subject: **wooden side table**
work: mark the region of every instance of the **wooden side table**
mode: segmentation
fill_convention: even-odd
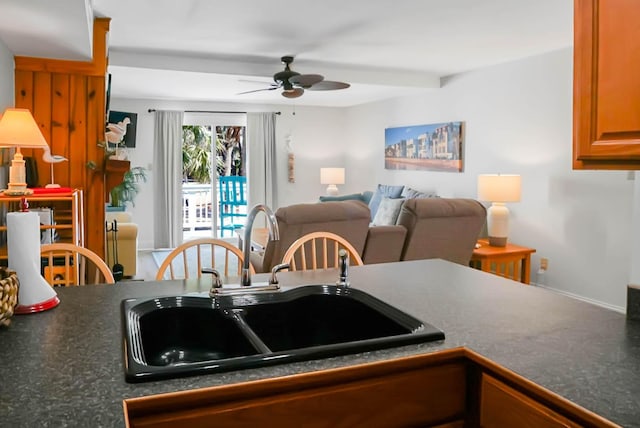
[[[530,283],[530,275],[531,265],[530,258],[535,249],[516,245],[508,243],[505,247],[496,247],[490,246],[487,239],[478,240],[479,248],[474,249],[470,262],[470,266],[474,268],[528,284]]]

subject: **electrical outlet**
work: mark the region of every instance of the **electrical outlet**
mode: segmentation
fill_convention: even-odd
[[[546,258],[541,258],[540,261],[540,269],[547,270],[548,268],[548,259]]]

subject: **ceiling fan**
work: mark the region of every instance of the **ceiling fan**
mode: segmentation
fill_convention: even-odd
[[[305,90],[321,91],[345,89],[351,86],[348,83],[324,80],[324,76],[317,74],[301,74],[291,70],[290,65],[294,61],[294,56],[284,56],[280,59],[285,66],[284,70],[274,74],[273,78],[274,82],[270,87],[266,88],[248,91],[239,93],[238,95],[263,91],[270,91],[282,88],[282,96],[289,98],[296,98],[302,96]]]

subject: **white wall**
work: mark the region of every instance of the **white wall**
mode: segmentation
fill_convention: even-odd
[[[318,196],[324,193],[324,186],[320,185],[319,171],[322,166],[345,166],[343,149],[346,141],[344,134],[344,109],[312,107],[242,104],[229,104],[125,99],[112,98],[110,109],[117,111],[133,112],[138,114],[136,149],[129,149],[129,158],[133,166],[142,166],[150,170],[148,183],[141,184],[141,191],[135,201],[135,206],[129,209],[139,226],[139,248],[153,248],[154,237],[153,188],[153,153],[154,115],[148,109],[247,111],[281,111],[281,115],[277,117],[276,141],[279,154],[277,162],[278,199],[279,207],[296,203],[317,201]],[[286,136],[291,135],[292,147],[296,158],[295,171],[295,183],[288,183]],[[197,116],[202,121],[202,115]]]
[[[535,248],[537,252],[533,255],[532,281],[536,281],[536,272],[541,256],[550,259],[543,285],[622,309],[625,305],[626,286],[630,277],[632,211],[635,185],[624,171],[572,171],[572,50],[566,49],[560,51],[445,78],[442,88],[425,95],[400,98],[343,109],[296,107],[292,116],[293,107],[216,104],[174,103],[143,100],[112,100],[112,109],[138,112],[138,146],[131,154],[132,164],[148,166],[152,158],[153,115],[146,112],[148,108],[262,111],[283,111],[277,122],[277,139],[281,154],[278,165],[279,205],[315,201],[325,188],[319,184],[319,167],[324,166],[346,166],[346,184],[340,188],[341,194],[374,189],[377,183],[404,184],[420,190],[436,190],[441,196],[476,198],[476,175],[483,173],[517,173],[523,176],[522,202],[508,204],[511,211],[511,242]],[[383,152],[385,127],[435,123],[446,121],[463,121],[465,130],[465,165],[463,173],[385,170]],[[153,241],[153,197],[151,181],[145,186],[136,203],[133,215],[140,226],[140,248],[151,248]],[[296,183],[287,183],[285,137],[289,133],[293,134],[293,146],[296,157]]]
[[[634,182],[627,179],[627,171],[572,171],[572,49],[547,54],[454,76],[444,80],[442,88],[428,95],[403,98],[360,106],[348,110],[349,144],[346,148],[348,171],[358,171],[356,187],[372,189],[377,183],[404,184],[420,190],[437,190],[441,196],[476,198],[476,178],[481,173],[521,173],[523,186],[521,202],[508,204],[511,214],[511,242],[534,248],[532,278],[535,282],[540,257],[549,258],[549,268],[545,276],[546,286],[621,308],[625,306],[626,285],[629,279],[631,242],[630,237]],[[465,129],[465,165],[463,173],[402,171],[384,170],[384,127],[424,124],[463,120]]]
[[[14,107],[14,62],[13,55],[4,43],[0,39],[0,113],[8,107]]]

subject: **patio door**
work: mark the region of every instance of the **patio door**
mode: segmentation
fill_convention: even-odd
[[[246,181],[246,169],[245,134],[246,114],[185,113],[185,118],[183,130],[183,189],[182,193],[183,233],[183,240],[210,237],[236,240],[233,231],[244,223],[242,213],[246,214],[246,204],[230,207],[226,204],[220,204],[229,198],[228,190],[224,193],[220,181],[220,177],[238,177],[238,181]]]

